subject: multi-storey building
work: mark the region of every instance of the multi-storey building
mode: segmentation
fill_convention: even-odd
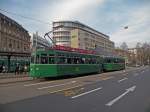
[[[23,27],[13,20],[4,15],[0,13],[0,51],[3,52],[12,52],[25,53],[29,53],[30,51],[30,37],[27,30],[26,31]]]
[[[20,59],[28,59],[25,57],[30,57],[30,36],[27,30],[26,30],[19,24],[15,21],[1,13],[0,14],[0,59],[4,59],[6,63],[9,63],[5,66],[8,66],[8,70],[10,66],[10,60],[14,58],[15,60]],[[4,63],[3,61],[2,63]]]
[[[113,52],[114,48],[114,43],[108,39],[110,38],[108,37],[104,38],[103,36],[98,35],[94,33],[92,33],[88,31],[81,29],[75,29],[71,31],[71,47],[76,48],[91,50],[95,50],[98,54],[102,54],[107,55]]]
[[[126,64],[127,62],[128,66],[135,66],[137,64],[142,64],[138,62],[142,61],[141,60],[141,58],[139,59],[137,59],[137,54],[138,56],[137,49],[135,48],[130,48],[127,50],[125,50],[117,48],[114,50],[114,55],[116,56],[120,56],[125,58],[126,60]]]
[[[90,49],[95,50],[100,54],[106,55],[112,53],[112,52],[114,48],[114,41],[113,43],[110,39],[109,41],[109,36],[106,35],[92,28],[77,21],[55,21],[57,22],[53,22],[53,39],[56,43],[56,45],[61,45],[73,47],[77,48],[86,49]]]

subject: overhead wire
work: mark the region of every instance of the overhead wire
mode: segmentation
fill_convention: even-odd
[[[51,24],[52,23],[48,22],[38,19],[36,19],[32,17],[25,16],[15,13],[11,11],[11,12],[0,8],[0,11],[3,12],[13,15],[18,16],[22,18],[34,21],[44,24],[51,25]]]

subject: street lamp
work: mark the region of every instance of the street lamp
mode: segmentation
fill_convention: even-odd
[[[124,29],[128,29],[128,26],[125,26]]]

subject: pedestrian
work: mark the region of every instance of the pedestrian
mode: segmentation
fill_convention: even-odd
[[[23,74],[22,73],[23,69],[22,71],[22,67],[23,66],[19,65],[19,69],[18,70],[19,74]]]
[[[24,65],[24,72],[26,75],[27,71],[27,65]]]
[[[3,65],[1,63],[0,70],[0,74],[3,70]]]
[[[15,69],[15,75],[19,74],[19,68],[18,63]]]
[[[6,71],[6,68],[4,64],[2,68],[3,68],[2,74],[3,73],[7,72]]]

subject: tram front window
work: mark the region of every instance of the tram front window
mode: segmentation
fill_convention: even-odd
[[[33,55],[31,58],[31,63],[38,64],[39,64],[39,60],[40,62],[39,58],[40,59],[39,56],[40,55],[35,55],[37,56]]]
[[[31,63],[34,63],[34,56],[31,56]]]
[[[48,64],[48,58],[46,54],[41,54],[41,64]]]
[[[54,64],[54,56],[55,55],[51,54],[49,56],[49,64]]]

